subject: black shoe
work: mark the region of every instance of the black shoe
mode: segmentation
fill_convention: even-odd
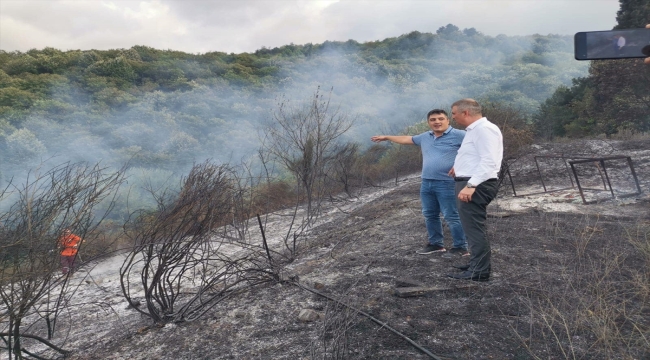
[[[443,253],[447,250],[443,247],[445,246],[427,244],[427,246],[422,249],[417,251],[417,254],[422,254],[422,255],[426,254],[437,253]]]
[[[465,271],[469,270],[470,265],[468,264],[464,264],[466,265],[452,265],[452,267],[453,267],[460,270]]]
[[[469,256],[470,254],[466,248],[460,248],[454,247],[449,250],[449,253],[454,254],[456,254],[462,257]]]
[[[468,280],[484,282],[489,280],[490,274],[491,273],[477,273],[470,271],[463,271],[465,272],[454,274],[447,274],[448,277],[456,279]]]

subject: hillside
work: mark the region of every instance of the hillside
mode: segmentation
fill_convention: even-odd
[[[23,53],[0,51],[0,149],[6,155],[0,161],[0,177],[5,181],[44,160],[102,162],[118,168],[127,162],[134,168],[182,173],[193,163],[209,158],[224,162],[236,162],[253,154],[259,147],[258,132],[281,104],[299,104],[320,88],[326,95],[331,88],[331,102],[358,120],[345,139],[364,144],[369,136],[381,130],[396,131],[421,120],[424,114],[433,107],[445,107],[458,98],[470,96],[509,103],[529,115],[561,85],[570,85],[572,78],[586,75],[587,64],[572,60],[572,37],[559,35],[487,36],[474,29],[460,29],[450,23],[434,34],[415,32],[374,42],[360,43],[354,41],[285,46],[272,49],[261,49],[253,53],[231,54],[216,51],[203,54],[194,54],[136,46],[129,49],[83,50],[34,49]]]
[[[426,231],[420,211],[418,173],[376,188],[364,189],[355,198],[325,205],[318,223],[300,243],[294,261],[281,264],[281,279],[224,299],[200,320],[157,327],[128,306],[120,292],[116,269],[122,264],[120,256],[97,263],[86,264],[71,280],[80,286],[59,322],[60,333],[53,341],[72,352],[70,359],[292,359],[300,358],[409,359],[430,358],[387,329],[391,327],[440,358],[451,359],[563,358],[576,357],[636,359],[650,356],[643,339],[648,337],[648,287],[650,256],[648,249],[650,172],[650,148],[647,140],[634,142],[589,141],[537,146],[539,153],[587,151],[594,155],[631,154],[644,194],[635,198],[608,200],[592,205],[581,205],[576,189],[513,199],[504,188],[489,209],[488,229],[493,249],[493,278],[487,283],[459,282],[445,277],[461,259],[453,256],[418,255],[414,252],[423,244]],[[264,228],[271,247],[281,253],[284,246],[281,239],[291,217],[289,210],[270,214]],[[396,288],[417,283],[435,288],[423,296],[402,298],[395,295]],[[298,285],[337,299],[367,313],[385,324],[379,325]],[[246,241],[261,252],[261,235],[252,224]],[[299,321],[299,313],[307,308],[319,316],[309,321]],[[530,175],[519,190],[528,191],[539,186]],[[521,165],[522,178],[535,173],[533,164]],[[612,173],[613,181],[624,181]]]

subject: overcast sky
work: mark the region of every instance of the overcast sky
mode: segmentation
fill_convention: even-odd
[[[214,51],[231,52],[251,52],[264,47],[271,48],[289,44],[321,43],[326,40],[341,41],[352,39],[361,42],[381,40],[415,31],[434,32],[441,26],[451,23],[462,29],[472,27],[487,35],[572,34],[579,31],[607,30],[615,26],[615,16],[619,6],[617,0],[341,0],[77,0],[0,0],[0,49],[8,51],[50,47],[61,49],[98,49],[129,48],[134,45],[144,45],[160,49],[171,49],[195,53]]]

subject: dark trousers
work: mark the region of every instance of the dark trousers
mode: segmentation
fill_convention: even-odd
[[[62,272],[64,275],[71,271],[71,274],[74,270],[74,261],[76,257],[76,255],[71,256],[67,256],[61,255],[61,266]]]
[[[498,187],[495,179],[485,181],[477,186],[470,202],[466,203],[461,201],[456,197],[458,211],[460,216],[462,226],[466,236],[469,248],[470,256],[469,270],[479,274],[489,274],[491,270],[490,258],[491,256],[491,250],[489,242],[487,238],[486,221],[487,217],[487,206],[496,196]],[[455,190],[456,196],[466,185],[468,181],[457,181],[455,184]]]

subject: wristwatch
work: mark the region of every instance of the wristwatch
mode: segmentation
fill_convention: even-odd
[[[476,188],[476,185],[470,184],[472,183],[467,183],[466,186],[468,188]]]

